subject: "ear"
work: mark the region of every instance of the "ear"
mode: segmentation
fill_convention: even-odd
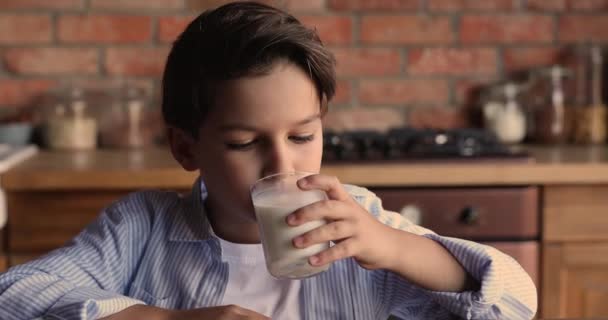
[[[168,140],[173,156],[186,171],[194,171],[200,168],[198,168],[195,150],[196,144],[196,140],[192,136],[181,129],[173,127],[167,127],[167,134]]]

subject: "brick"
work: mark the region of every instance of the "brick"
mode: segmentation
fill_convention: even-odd
[[[416,0],[329,0],[328,5],[329,8],[335,10],[343,10],[341,11],[350,10],[414,10],[419,9],[420,1]]]
[[[552,17],[543,15],[466,15],[461,18],[461,41],[468,44],[477,43],[501,43],[505,44],[522,43],[547,43],[553,40],[554,23]]]
[[[559,62],[561,52],[558,48],[550,47],[544,48],[506,48],[504,54],[504,65],[506,71],[513,71],[530,68],[555,64]]]
[[[443,80],[427,79],[417,79],[387,80],[383,79],[381,80],[362,80],[359,85],[359,93],[358,97],[360,102],[370,104],[389,104],[393,105],[413,103],[447,103],[449,94],[447,81]]]
[[[405,125],[403,110],[395,108],[370,107],[358,107],[352,108],[330,109],[323,119],[323,126],[325,130],[343,131],[346,130],[372,130],[385,131],[392,127],[399,127]]]
[[[353,23],[351,17],[341,16],[320,16],[304,15],[299,18],[301,22],[309,26],[316,28],[322,40],[325,44],[347,44],[352,42],[352,33]],[[169,42],[174,40],[187,26],[196,16],[167,16],[159,18],[159,40],[163,42]]]
[[[608,0],[569,0],[569,5],[570,9],[576,10],[587,11],[604,11],[608,10]]]
[[[526,9],[537,11],[563,11],[567,9],[567,0],[527,0],[526,5]]]
[[[15,48],[11,49],[7,49],[4,58],[4,62],[8,71],[18,74],[93,74],[97,73],[98,59],[98,54],[96,49],[69,48]]]
[[[105,68],[109,74],[114,75],[149,76],[157,76],[162,74],[165,64],[166,58],[169,52],[168,48],[132,48],[111,48],[107,49],[106,54]]]
[[[0,44],[15,44],[38,43],[47,43],[51,41],[52,37],[52,23],[49,15],[41,14],[0,14],[0,40]]]
[[[2,0],[0,3],[0,9],[80,9],[84,8],[84,4],[83,0],[51,0],[53,1],[45,0]]]
[[[118,10],[175,10],[184,8],[183,0],[91,0],[90,7],[93,9]]]
[[[325,0],[304,0],[306,1],[298,0],[256,0],[256,2],[262,3],[273,6],[291,13],[296,12],[310,12],[323,11],[325,8]],[[215,8],[228,3],[234,2],[234,0],[186,0],[186,9],[200,11]]]
[[[151,24],[152,22],[151,17],[127,15],[67,15],[59,17],[58,26],[58,36],[61,41],[73,43],[75,42],[90,43],[138,43],[145,42],[151,39],[152,31]]]
[[[126,78],[123,76],[114,77],[106,77],[102,78],[96,77],[70,78],[70,84],[88,91],[95,91],[104,93],[108,93],[126,86],[134,87],[143,90],[144,94],[151,95],[157,92],[154,88],[154,80],[147,78],[139,78],[135,79],[131,78]]]
[[[412,49],[408,54],[408,60],[407,73],[413,75],[458,75],[481,74],[495,74],[497,71],[497,53],[495,49],[491,48],[427,48],[425,49]]]
[[[335,95],[332,100],[331,103],[339,104],[350,103],[351,101],[351,85],[349,81],[345,80],[338,80],[336,84],[336,91]]]
[[[390,75],[399,74],[402,64],[402,60],[401,55],[398,49],[386,48],[364,48],[360,49],[350,48],[336,48],[332,50],[337,60],[336,73],[341,76],[369,76]]]
[[[186,0],[186,7],[187,9],[200,11],[215,8],[228,3],[234,2],[234,0]],[[280,8],[285,9],[288,0],[255,0],[258,2],[266,4]],[[292,1],[298,1],[294,0]]]
[[[559,40],[566,42],[595,41],[607,41],[608,39],[608,19],[608,15],[565,15],[560,18],[559,23]]]
[[[478,99],[480,91],[483,87],[496,81],[496,78],[488,77],[483,77],[474,79],[470,78],[460,79],[456,81],[455,86],[455,99],[458,104],[469,104],[479,102],[475,100]]]
[[[171,42],[175,40],[185,29],[188,25],[196,16],[166,16],[164,17],[160,17],[158,21],[159,27],[158,29],[159,41],[164,42]]]
[[[0,106],[22,107],[30,104],[42,95],[47,92],[56,85],[52,80],[42,79],[29,79],[25,80],[7,79],[0,79]]]
[[[325,9],[325,0],[308,0],[304,1],[300,0],[287,0],[285,5],[287,10],[291,12],[302,12],[317,11],[321,11]]]
[[[509,11],[517,8],[516,0],[485,0],[481,1],[477,0],[429,0],[428,5],[429,10],[433,11],[452,12],[469,10],[490,11]]]
[[[299,18],[302,23],[312,28],[315,28],[324,44],[348,44],[352,42],[353,24],[351,17],[341,16],[312,16],[302,16]]]
[[[438,107],[426,107],[424,108],[414,108],[409,111],[407,118],[408,126],[415,128],[453,129],[466,127],[468,126],[466,114],[463,110],[454,108]]]
[[[453,42],[454,36],[449,17],[437,17],[427,16],[423,17],[411,15],[373,15],[371,16],[363,16],[361,24],[361,42],[368,44],[447,44]]]

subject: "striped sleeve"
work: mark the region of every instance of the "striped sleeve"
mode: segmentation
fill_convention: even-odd
[[[135,194],[105,210],[98,219],[77,236],[65,247],[58,249],[39,259],[13,268],[0,276],[0,319],[10,320],[15,319],[30,319],[42,316],[64,319],[94,319],[110,315],[131,306],[143,302],[120,295],[127,287],[149,233],[151,224],[151,214],[142,209],[147,208],[145,195]]]
[[[391,272],[383,271],[374,274],[374,280],[381,291],[379,301],[387,301],[387,308],[396,315],[413,319],[446,318],[450,313],[465,319],[533,319],[537,309],[537,295],[535,286],[530,277],[514,259],[494,248],[466,240],[440,236],[429,230],[414,224],[399,214],[382,209],[381,200],[371,192],[349,189],[355,193],[355,199],[381,222],[391,227],[427,237],[442,244],[481,285],[479,291],[472,292],[434,292],[417,287]]]
[[[449,311],[466,319],[533,319],[537,309],[537,299],[536,288],[528,275],[518,263],[511,257],[491,247],[460,239],[439,236],[435,234],[424,235],[442,244],[481,285],[480,290],[473,292],[428,292],[431,298]]]

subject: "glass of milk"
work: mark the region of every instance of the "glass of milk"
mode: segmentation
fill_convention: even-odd
[[[330,264],[322,266],[313,266],[308,263],[309,257],[329,248],[329,242],[314,245],[304,248],[296,248],[291,241],[298,236],[325,224],[324,220],[311,221],[297,226],[289,226],[286,222],[286,217],[293,212],[300,208],[318,201],[327,199],[325,192],[321,190],[302,190],[297,185],[297,180],[312,174],[301,172],[288,172],[267,176],[255,182],[251,188],[251,195],[260,231],[261,241],[263,246],[267,268],[270,274],[277,278],[304,278],[312,276],[328,269]]]

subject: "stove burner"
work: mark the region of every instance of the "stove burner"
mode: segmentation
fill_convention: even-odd
[[[384,133],[373,131],[353,131],[338,133],[329,131],[324,134],[324,161],[328,162],[337,161],[371,161],[441,159],[472,159],[529,158],[528,154],[515,152],[505,145],[499,142],[495,136],[487,131],[476,129],[436,130],[427,129],[397,128]]]

